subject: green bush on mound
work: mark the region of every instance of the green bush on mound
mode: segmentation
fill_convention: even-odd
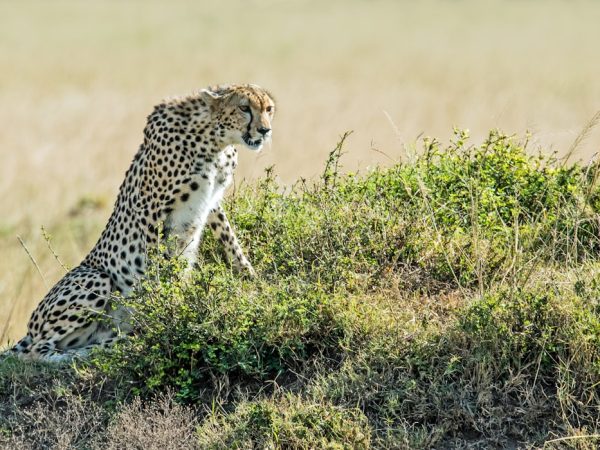
[[[434,288],[440,284],[470,286],[483,281],[490,282],[514,255],[516,239],[520,250],[534,253],[547,261],[583,260],[599,251],[598,222],[591,206],[595,197],[592,180],[596,167],[586,171],[576,165],[565,167],[551,157],[529,156],[524,145],[494,131],[481,146],[469,146],[464,132],[457,131],[455,142],[443,148],[435,141],[426,141],[425,152],[414,161],[362,175],[339,176],[331,167],[336,167],[339,154],[334,152],[320,183],[308,186],[300,182],[290,190],[284,190],[269,176],[253,190],[247,190],[232,199],[230,207],[235,217],[236,226],[247,242],[251,242],[252,260],[266,277],[291,273],[308,281],[319,280],[332,289],[339,285],[347,286],[358,275],[369,276],[375,284],[386,271],[409,266],[425,279],[425,286]]]
[[[308,283],[292,275],[279,277],[276,282],[256,281],[251,283],[242,281],[227,268],[222,266],[200,268],[184,281],[180,276],[181,268],[177,260],[151,269],[149,278],[144,283],[136,298],[127,303],[136,309],[135,321],[140,331],[97,362],[109,375],[139,381],[134,390],[139,393],[150,393],[168,387],[176,387],[180,399],[196,401],[214,377],[224,375],[239,380],[266,380],[286,372],[301,370],[306,361],[319,355],[339,359],[351,340],[356,340],[362,332],[360,317],[368,314],[361,305],[338,295],[328,295],[318,284]]]
[[[330,156],[321,178],[312,184],[302,180],[291,187],[278,186],[271,170],[257,185],[242,187],[228,201],[227,210],[257,272],[257,279],[242,279],[223,262],[218,244],[208,235],[203,241],[199,265],[186,277],[181,261],[156,258],[145,281],[132,298],[121,300],[135,310],[136,333],[107,353],[99,353],[69,376],[101,379],[103,388],[93,398],[113,424],[112,433],[127,428],[133,413],[137,429],[155,429],[153,424],[143,424],[145,407],[132,410],[127,404],[133,395],[149,402],[168,391],[176,401],[189,404],[167,423],[199,424],[196,437],[201,448],[423,448],[470,445],[497,446],[535,445],[554,437],[566,445],[594,448],[600,429],[600,283],[597,166],[566,165],[550,156],[531,156],[523,143],[494,131],[480,146],[470,146],[466,132],[457,131],[454,141],[447,147],[426,139],[423,152],[410,161],[366,173],[341,175],[338,170],[343,141]],[[0,370],[0,393],[34,403],[52,399],[47,408],[69,408],[56,400],[57,391],[33,398],[32,390],[13,389],[15,371]],[[24,417],[17,406],[4,404],[0,435]],[[105,443],[114,438],[95,431]]]

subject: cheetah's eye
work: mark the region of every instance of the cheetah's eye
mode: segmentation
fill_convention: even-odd
[[[268,112],[272,112],[273,108],[272,106],[267,106],[266,111]]]
[[[250,112],[250,107],[246,105],[241,105],[240,104],[239,109],[242,111],[246,113]]]

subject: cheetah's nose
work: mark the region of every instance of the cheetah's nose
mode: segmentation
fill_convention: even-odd
[[[264,136],[272,130],[270,128],[260,127],[257,130],[260,134]]]

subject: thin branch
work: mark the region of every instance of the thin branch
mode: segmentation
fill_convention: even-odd
[[[42,226],[41,228],[42,234],[46,242],[48,248],[51,252],[56,260],[61,266],[65,272],[66,273],[70,271],[70,269],[65,265],[57,254],[54,250],[51,244],[51,241],[50,236],[46,231],[44,227]]]
[[[29,257],[42,279],[46,288],[48,288],[48,284],[39,266],[29,250],[24,242],[20,236],[17,236],[17,238],[23,248]]]

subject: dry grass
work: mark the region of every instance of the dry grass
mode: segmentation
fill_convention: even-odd
[[[16,239],[21,235],[51,286],[63,273],[39,232],[41,225],[49,228],[56,250],[68,265],[76,265],[91,247],[108,217],[119,183],[139,143],[145,117],[158,99],[221,81],[251,81],[270,87],[280,104],[273,145],[259,156],[243,154],[238,180],[257,177],[268,166],[276,164],[276,173],[286,182],[317,173],[337,136],[347,129],[356,130],[346,146],[345,168],[351,170],[402,158],[401,142],[411,142],[420,132],[445,137],[453,124],[484,132],[495,126],[511,131],[533,130],[533,139],[548,148],[567,149],[581,128],[599,107],[600,83],[596,43],[600,40],[600,5],[586,1],[568,2],[428,1],[420,2],[388,1],[236,1],[216,2],[90,2],[58,1],[51,4],[29,1],[0,3],[0,121],[3,125],[0,135],[0,256],[0,342],[21,337],[30,312],[48,288]],[[578,149],[585,158],[598,148],[597,129]],[[387,119],[384,110],[400,130],[398,135]]]
[[[138,398],[127,404],[104,403],[111,395],[110,387],[105,391],[97,385],[99,379],[83,377],[66,367],[61,371],[48,367],[17,364],[13,361],[2,366],[2,400],[0,404],[0,449],[48,449],[61,450],[88,448],[108,450],[143,449],[147,450],[173,448],[182,449],[193,449],[198,448],[195,430],[199,425],[197,413],[191,408],[175,403],[174,396],[168,391],[147,402],[143,402]],[[12,390],[6,377],[12,378]],[[6,396],[8,389],[13,391]]]
[[[82,444],[90,440],[105,428],[106,412],[97,404],[75,396],[65,396],[52,403],[37,402],[33,407],[20,409],[14,408],[18,413],[14,420],[14,425],[11,431],[15,435],[0,438],[0,448],[9,449],[43,449],[66,450],[76,448],[81,448]]]
[[[194,411],[190,408],[175,403],[172,395],[168,393],[151,402],[143,404],[138,397],[130,404],[124,407],[117,416],[116,420],[107,428],[105,442],[99,443],[97,449],[114,450],[138,449],[153,450],[158,450],[170,448],[175,448],[183,450],[190,449],[200,449],[195,431],[199,423]]]

